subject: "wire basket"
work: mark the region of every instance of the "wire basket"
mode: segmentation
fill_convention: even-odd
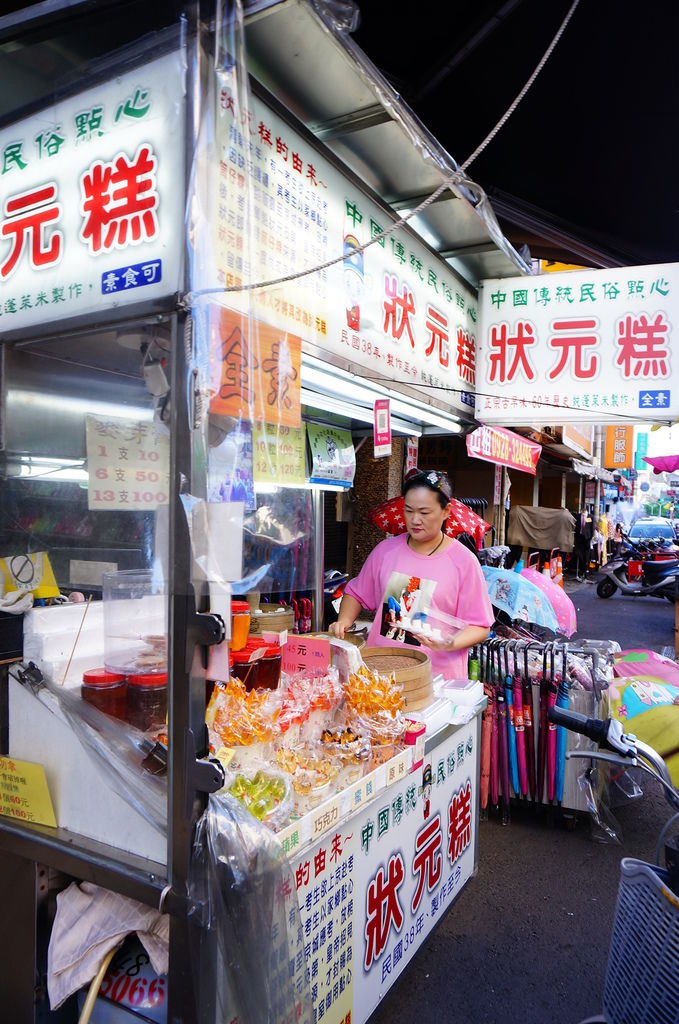
[[[604,1010],[609,1024],[677,1024],[679,1016],[679,900],[667,886],[668,874],[663,869],[635,859],[626,858],[621,861],[621,876],[604,993]]]

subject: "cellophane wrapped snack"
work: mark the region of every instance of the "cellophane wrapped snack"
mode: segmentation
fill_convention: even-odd
[[[233,678],[227,684],[215,686],[206,714],[206,719],[215,747],[223,745],[229,748],[252,748],[257,745],[259,755],[263,754],[263,746],[272,743],[279,733],[278,721],[281,709],[281,697],[279,691],[259,690],[247,691],[240,680]]]
[[[336,758],[342,766],[342,786],[349,785],[360,779],[370,766],[372,754],[370,739],[367,735],[359,733],[347,721],[344,716],[323,729],[320,736],[320,742],[330,755]]]
[[[290,776],[294,793],[295,805],[297,813],[303,815],[336,792],[339,784],[342,766],[339,760],[330,754],[321,743],[300,743],[296,748],[280,747],[275,756],[276,767]]]
[[[405,734],[406,722],[402,713],[405,703],[403,693],[392,677],[381,676],[362,665],[360,671],[352,674],[346,687],[347,722],[359,734],[369,738],[372,748],[371,768],[387,760],[396,754]]]
[[[255,818],[273,830],[278,831],[288,823],[294,810],[294,799],[291,779],[288,774],[278,771],[266,764],[255,769],[249,768],[229,771],[225,784],[224,790],[240,801]]]

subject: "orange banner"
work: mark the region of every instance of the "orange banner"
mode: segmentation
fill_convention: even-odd
[[[211,390],[210,411],[215,414],[259,422],[273,423],[298,428],[301,423],[300,381],[301,341],[299,337],[234,311],[214,306],[211,311],[210,320]]]
[[[633,426],[607,426],[606,431],[605,458],[604,467],[612,470],[630,468],[634,466]]]

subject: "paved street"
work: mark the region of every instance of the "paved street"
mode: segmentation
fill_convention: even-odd
[[[571,831],[554,813],[513,806],[511,826],[503,827],[494,818],[480,825],[479,871],[375,1015],[375,1024],[438,1024],[449,1021],[464,1024],[572,1024],[600,1010],[621,856],[653,860],[657,835],[669,814],[664,800],[649,779],[644,798],[613,811],[622,828],[621,845],[594,843],[588,819],[579,819]],[[667,602],[614,597],[605,601],[597,598],[594,585],[568,583],[567,588],[577,608],[582,637],[617,639],[623,647],[648,646],[658,651],[673,643],[674,610]]]

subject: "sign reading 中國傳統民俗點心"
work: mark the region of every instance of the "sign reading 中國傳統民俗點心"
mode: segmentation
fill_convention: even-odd
[[[0,131],[0,330],[5,332],[174,294],[180,286],[184,207],[184,176],[175,156],[183,144],[184,108],[183,56],[174,52],[71,97]]]
[[[285,121],[254,96],[249,110],[239,110],[237,92],[228,73],[220,75],[216,98],[218,180],[213,191],[211,221],[218,272],[217,285],[229,287],[291,276],[283,285],[228,295],[230,305],[250,308],[258,319],[300,335],[307,343],[359,366],[375,377],[431,388],[432,396],[467,412],[474,407],[477,303],[475,293],[413,233],[405,229],[379,239],[394,219]],[[321,271],[294,278],[294,274],[342,256],[338,263]],[[362,252],[361,247],[373,237],[380,240]],[[254,210],[251,231],[244,211]],[[251,203],[245,202],[249,183]]]
[[[299,992],[305,968],[308,972],[316,1020],[331,1024],[343,1024],[349,1011],[352,1024],[365,1022],[474,872],[478,765],[477,726],[474,721],[430,752],[420,770],[399,775],[349,820],[327,829],[321,841],[300,854],[286,838],[283,847],[292,859],[302,926],[293,977]]]
[[[86,439],[88,482],[88,509],[93,510],[121,509],[132,510],[152,510],[168,502],[169,490],[169,435],[158,431],[152,422],[100,417],[88,415],[86,419]]]
[[[476,406],[477,418],[489,423],[524,423],[539,420],[540,424],[676,418],[679,413],[679,362],[674,351],[673,333],[678,329],[679,263],[575,272],[560,275],[483,281],[481,286],[477,360],[478,390]]]

